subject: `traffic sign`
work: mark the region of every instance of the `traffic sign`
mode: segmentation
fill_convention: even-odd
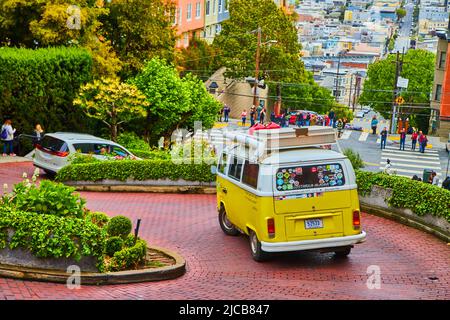
[[[403,97],[400,96],[395,99],[396,104],[400,105],[404,103],[405,102]]]

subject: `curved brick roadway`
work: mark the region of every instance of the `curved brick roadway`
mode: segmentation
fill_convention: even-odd
[[[187,272],[182,278],[161,282],[97,287],[85,286],[78,290],[69,290],[63,285],[4,279],[0,279],[0,299],[208,299],[450,299],[450,247],[433,236],[379,217],[363,214],[364,229],[368,232],[367,242],[355,247],[347,260],[335,260],[332,254],[307,253],[292,255],[284,255],[264,264],[253,262],[250,256],[248,243],[246,237],[226,237],[218,227],[215,208],[215,197],[210,195],[186,195],[111,193],[86,193],[82,195],[87,198],[89,209],[104,211],[111,215],[123,214],[133,219],[143,218],[141,234],[149,243],[172,249],[182,254],[187,260]],[[19,181],[22,171],[33,172],[30,163],[0,165],[0,183]],[[381,289],[368,290],[366,268],[371,265],[379,265],[382,273]]]

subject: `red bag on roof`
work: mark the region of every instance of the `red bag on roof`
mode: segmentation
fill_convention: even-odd
[[[276,129],[281,128],[278,124],[270,122],[271,123],[269,123],[265,125],[261,124],[262,123],[257,123],[250,128],[249,130],[249,134],[252,135],[254,131],[259,130],[272,129]]]

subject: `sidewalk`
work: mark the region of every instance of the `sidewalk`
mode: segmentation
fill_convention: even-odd
[[[7,163],[15,163],[24,162],[28,162],[32,161],[32,159],[23,157],[19,157],[17,156],[13,157],[9,156],[3,157],[0,155],[0,164]]]

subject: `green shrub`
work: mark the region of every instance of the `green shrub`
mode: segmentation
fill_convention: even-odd
[[[386,188],[391,188],[393,191],[392,197],[388,201],[389,205],[399,208],[406,208],[420,216],[427,214],[444,218],[450,222],[450,191],[444,189],[433,185],[409,179],[409,178],[381,173],[376,173],[357,170],[356,174],[359,194],[366,195],[370,193],[374,185]]]
[[[120,134],[117,139],[117,143],[130,150],[131,149],[145,151],[151,151],[151,148],[147,142],[132,132],[126,132],[121,134]]]
[[[95,163],[99,162],[101,161],[93,156],[95,155],[90,154],[74,153],[69,156],[69,159],[68,159],[71,164],[76,164]]]
[[[188,181],[210,182],[215,181],[215,176],[211,172],[211,164],[206,163],[198,164],[191,163],[185,164],[176,164],[169,160],[144,160],[140,161],[132,160],[123,160],[121,161],[103,161],[99,163],[71,165],[65,167],[58,172],[55,180],[62,181],[97,181],[107,179],[125,181],[130,178],[138,181],[164,179],[177,180],[182,179]],[[210,159],[211,163],[214,163],[215,159]]]
[[[97,267],[102,271],[103,261],[103,256],[106,234],[103,230],[91,222],[87,220],[69,217],[61,217],[54,215],[40,214],[14,210],[13,208],[0,207],[0,240],[0,245],[3,249],[7,244],[10,249],[21,248],[29,251],[34,255],[38,257],[47,258],[51,257],[56,258],[73,258],[78,260],[83,256],[92,256],[98,259]],[[8,229],[13,231],[14,233],[8,244],[7,242],[6,233]]]
[[[86,215],[86,219],[90,220],[93,223],[102,228],[108,224],[110,220],[110,217],[104,213],[100,212],[90,212]]]
[[[124,238],[128,236],[128,235],[131,231],[132,227],[132,224],[130,219],[124,216],[118,216],[111,218],[107,226],[107,231],[110,236],[119,236]]]
[[[136,156],[143,159],[154,160],[170,160],[171,156],[169,152],[165,150],[155,149],[153,149],[149,151],[140,150],[136,149],[127,149]]]
[[[364,163],[359,153],[355,152],[351,149],[344,149],[343,153],[350,161],[354,169],[356,170],[364,167]]]
[[[120,251],[116,252],[112,258],[108,267],[107,266],[107,270],[112,271],[118,271],[132,269],[136,269],[139,265],[144,263],[145,261],[147,250],[147,242],[141,239],[136,240],[136,244],[131,247],[125,248]]]
[[[14,208],[19,211],[33,212],[37,213],[61,216],[68,216],[82,218],[85,208],[85,200],[80,197],[78,193],[74,193],[75,189],[67,186],[61,183],[57,183],[47,180],[40,181],[40,185],[33,184],[26,180],[15,185],[12,193],[3,198],[3,205]]]
[[[94,122],[85,115],[73,107],[73,101],[81,85],[91,80],[92,58],[88,51],[74,47],[68,48],[67,47],[38,49],[9,48],[3,47],[0,51],[0,115],[9,115],[12,119],[15,127],[22,133],[31,134],[37,121],[42,125],[46,132],[67,131],[89,131],[93,126]]]
[[[105,252],[108,256],[113,257],[115,253],[121,250],[122,250],[124,243],[123,239],[120,237],[115,236],[110,238],[106,241]]]

